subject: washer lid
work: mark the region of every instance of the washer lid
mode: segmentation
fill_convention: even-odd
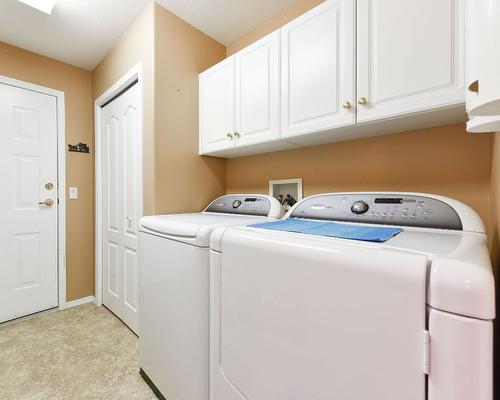
[[[220,227],[251,224],[267,220],[269,218],[254,216],[221,214],[206,212],[201,213],[193,213],[150,216],[141,218],[140,223],[140,231],[165,237],[202,247],[209,247],[210,235],[215,228]]]

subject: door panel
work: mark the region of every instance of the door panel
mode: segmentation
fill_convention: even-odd
[[[125,275],[125,283],[124,285],[125,299],[124,299],[128,307],[132,309],[137,309],[138,292],[136,289],[138,286],[138,265],[137,252],[135,249],[125,248],[125,267],[124,271]]]
[[[140,128],[141,120],[139,110],[139,85],[134,85],[119,97],[104,107],[102,111],[102,167],[103,231],[103,304],[107,307],[135,332],[137,332],[138,320],[137,298],[138,294],[138,261],[136,256],[138,244],[138,221],[142,214],[141,155],[139,151],[141,138]]]
[[[118,141],[119,129],[119,121],[117,117],[111,116],[106,126],[106,131],[107,140],[104,154],[105,154],[107,166],[107,171],[106,180],[108,188],[108,194],[106,203],[106,207],[108,211],[108,224],[109,230],[118,233],[119,208],[117,207],[118,201],[118,186],[120,181],[119,172],[119,145]]]
[[[127,161],[123,167],[124,171],[124,209],[126,218],[125,233],[133,239],[137,239],[138,227],[138,219],[130,217],[135,215],[139,206],[137,182],[138,182],[138,174],[137,163],[132,162],[136,157],[138,143],[137,142],[137,133],[134,128],[137,118],[137,109],[133,107],[128,107],[124,115],[124,136],[125,158]]]
[[[438,2],[431,0],[414,1],[410,0],[358,0],[358,38],[357,42],[358,72],[358,99],[362,97],[366,98],[366,105],[358,105],[357,118],[358,122],[362,122],[463,102],[465,97],[464,89],[463,50],[464,46],[463,33],[464,27],[463,0],[443,0]]]
[[[234,55],[236,72],[235,78],[236,86],[236,103],[235,107],[236,123],[236,146],[267,141],[279,138],[279,48],[280,32],[276,31]]]
[[[282,61],[281,92],[282,124],[281,122],[282,136],[286,137],[343,126],[355,124],[354,106],[349,109],[343,108],[343,102],[354,103],[355,68],[354,49],[355,25],[354,0],[327,0],[319,6],[281,28]]]
[[[231,148],[235,146],[234,133],[234,101],[234,57],[230,57],[215,66],[201,74],[199,79],[200,95],[200,152],[203,153]]]
[[[38,285],[40,282],[40,260],[38,256],[40,253],[40,235],[37,233],[30,233],[26,234],[16,234],[16,255],[17,265],[15,268],[19,273],[18,275],[19,279],[18,286],[19,288],[29,286]]]
[[[57,111],[56,97],[3,84],[0,84],[0,123],[2,127],[0,134],[0,180],[2,184],[2,194],[0,208],[0,257],[2,261],[0,267],[0,322],[57,306],[58,302],[57,215]],[[38,203],[48,198],[55,202],[52,206],[42,205]],[[45,188],[45,183],[54,183],[54,187],[51,191]]]

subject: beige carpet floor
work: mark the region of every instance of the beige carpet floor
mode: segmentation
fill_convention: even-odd
[[[90,304],[61,311],[57,311],[35,316],[16,322],[0,325],[0,400],[71,400],[75,399],[110,400],[154,400],[155,396],[139,375],[138,354],[138,339],[123,323],[105,308],[98,308]]]

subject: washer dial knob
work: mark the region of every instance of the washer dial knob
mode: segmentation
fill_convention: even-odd
[[[242,202],[239,200],[234,200],[232,204],[232,207],[236,209],[237,208],[241,206]]]
[[[354,202],[351,208],[351,211],[355,214],[359,214],[357,215],[363,214],[367,212],[369,208],[369,206],[366,202],[362,201],[357,201],[355,202]]]

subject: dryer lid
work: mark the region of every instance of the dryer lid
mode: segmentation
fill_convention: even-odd
[[[209,247],[210,235],[213,230],[219,227],[225,227],[239,225],[245,225],[260,222],[268,219],[264,217],[226,214],[221,214],[206,212],[203,213],[177,214],[150,216],[143,217],[140,221],[140,231],[146,233],[154,234],[202,247]]]

